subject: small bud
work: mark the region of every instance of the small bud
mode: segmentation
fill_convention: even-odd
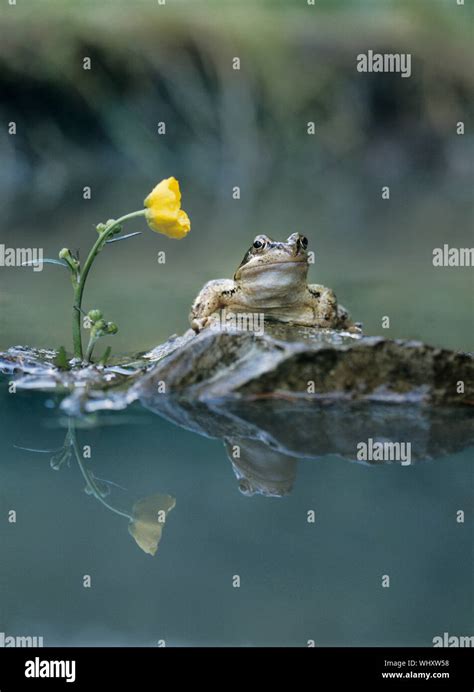
[[[68,264],[72,271],[76,272],[79,268],[79,264],[78,260],[74,257],[68,248],[63,248],[59,253],[59,258],[64,261]]]
[[[102,223],[98,223],[100,224],[97,224],[96,229],[98,233],[102,233],[105,229],[106,228],[106,224]]]
[[[115,334],[118,332],[118,328],[116,324],[112,322],[108,322],[107,325],[107,333],[110,334]]]
[[[96,322],[102,318],[102,312],[97,309],[93,309],[89,311],[87,315],[91,322],[95,323]]]
[[[105,320],[99,319],[94,325],[94,329],[96,332],[100,331],[104,331],[104,329],[107,329],[107,323],[103,321]]]

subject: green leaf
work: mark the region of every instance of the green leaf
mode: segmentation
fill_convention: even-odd
[[[53,362],[56,367],[62,370],[69,370],[69,364],[66,352],[64,347],[61,345]]]
[[[107,245],[109,243],[114,243],[123,240],[142,234],[142,232],[135,232],[126,235],[114,238],[112,238],[106,241]]]
[[[65,267],[67,269],[69,269],[69,265],[67,263],[60,260],[49,258],[45,258],[40,261],[36,260],[32,260],[22,263],[21,267],[22,266],[36,266],[39,264],[53,264]]]
[[[14,448],[19,450],[37,453],[52,453],[60,451],[63,448],[51,449],[41,449],[18,446],[14,444],[13,446]]]

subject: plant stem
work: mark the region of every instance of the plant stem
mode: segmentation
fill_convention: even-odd
[[[90,363],[93,351],[93,350],[97,341],[99,337],[95,336],[96,337],[91,337],[87,346],[86,351],[86,361]]]
[[[145,215],[147,210],[143,209],[125,215],[115,220],[101,232],[89,253],[76,282],[74,282],[74,294],[73,315],[72,334],[73,338],[74,354],[76,358],[83,359],[82,335],[81,330],[81,311],[83,294],[86,280],[94,260],[113,231],[117,226],[130,219]]]
[[[74,356],[82,360],[83,356],[82,346],[81,323],[81,312],[80,308],[82,296],[79,296],[77,284],[74,287],[74,296],[72,330],[74,352]]]
[[[110,356],[111,351],[111,347],[109,346],[108,345],[102,357],[100,358],[99,363],[101,365],[105,367]]]
[[[68,432],[70,443],[80,470],[92,494],[100,503],[113,512],[130,520],[130,522],[134,518],[129,514],[118,509],[104,500],[95,482],[86,469],[82,461],[76,438],[74,424],[69,421],[68,426]]]

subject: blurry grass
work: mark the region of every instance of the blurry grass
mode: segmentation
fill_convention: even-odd
[[[468,7],[440,0],[342,2],[319,0],[314,8],[295,2],[173,0],[162,6],[147,0],[80,1],[44,0],[23,0],[17,5],[0,8],[0,116],[3,122],[18,121],[16,138],[0,133],[0,199],[4,212],[0,233],[1,241],[22,247],[42,245],[51,257],[65,244],[87,250],[95,223],[136,208],[157,179],[174,173],[181,181],[185,206],[193,221],[193,231],[185,242],[175,244],[149,234],[104,253],[87,289],[87,307],[101,306],[119,324],[120,333],[110,341],[116,351],[142,349],[186,328],[189,305],[204,281],[231,275],[258,231],[281,238],[296,230],[306,233],[319,258],[310,279],[330,285],[370,334],[380,332],[380,315],[394,316],[389,336],[416,338],[455,348],[473,348],[472,281],[469,270],[432,270],[431,249],[446,242],[459,246],[472,245],[472,134],[456,137],[455,122],[471,120],[473,83]],[[0,298],[0,348],[15,343],[69,346],[70,296],[67,278],[50,267],[40,274],[18,270],[2,272]],[[413,52],[415,73],[409,81],[394,75],[358,75],[354,56],[369,49]],[[158,268],[154,257],[159,248],[167,250],[168,263]],[[380,201],[380,185],[391,185],[390,203]],[[82,186],[92,185],[93,201],[82,201]],[[167,137],[156,136],[157,121],[167,122]],[[316,121],[316,136],[307,137],[306,122]],[[92,57],[92,72],[82,70],[83,56]],[[240,185],[242,200],[232,201],[231,188]],[[231,69],[233,56],[241,56],[241,72]]]
[[[94,155],[96,176],[106,176],[110,166],[132,166],[146,176],[180,162],[182,170],[198,171],[193,184],[205,191],[219,186],[225,191],[232,180],[247,178],[247,198],[271,182],[274,169],[294,168],[294,157],[301,166],[322,171],[341,157],[360,155],[374,142],[366,126],[403,126],[409,135],[420,115],[424,118],[422,135],[439,147],[452,130],[457,111],[465,113],[474,82],[469,51],[470,39],[463,9],[444,2],[326,2],[310,8],[303,2],[175,2],[162,6],[148,0],[103,2],[42,0],[40,13],[32,0],[24,0],[15,7],[2,7],[0,54],[0,113],[2,119],[19,121],[15,151],[10,138],[0,135],[0,151],[7,166],[18,169],[12,180],[34,166],[29,182],[31,194],[38,193],[38,204],[54,204],[69,180],[88,176],[89,155]],[[389,91],[373,76],[362,77],[355,71],[355,55],[370,48],[413,51],[417,72],[412,80],[386,80]],[[306,122],[315,120],[318,130],[309,152]],[[167,122],[167,137],[156,137],[157,121]],[[5,203],[15,192],[14,184],[2,186]],[[83,56],[92,57],[93,69],[89,72],[82,69]],[[241,56],[241,72],[231,70],[232,57]],[[417,154],[411,142],[405,142],[408,155]]]

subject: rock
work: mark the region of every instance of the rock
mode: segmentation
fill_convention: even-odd
[[[360,337],[329,331],[301,330],[281,325],[260,335],[247,332],[233,333],[205,331],[188,341],[160,362],[134,386],[134,394],[146,408],[195,433],[222,439],[242,493],[280,496],[290,492],[296,477],[299,459],[313,459],[330,454],[373,465],[393,462],[407,464],[458,452],[474,443],[474,418],[472,385],[473,359],[471,355],[434,348],[418,342],[389,340],[378,337]],[[387,443],[390,449],[409,444],[409,458],[404,459],[398,454],[377,460],[359,455],[360,444]],[[464,381],[464,392],[458,392],[459,381]],[[166,394],[158,392],[165,382]]]
[[[407,403],[424,402],[455,405],[474,403],[473,381],[474,361],[471,354],[454,352],[413,341],[391,340],[380,337],[359,337],[329,330],[317,330],[280,326],[261,335],[250,332],[221,332],[206,330],[189,340],[161,361],[138,384],[139,394],[149,389],[156,392],[157,382],[165,382],[167,393],[203,401],[232,396],[274,396],[279,393],[286,393],[296,397]],[[464,382],[464,391],[459,391],[458,382]]]

